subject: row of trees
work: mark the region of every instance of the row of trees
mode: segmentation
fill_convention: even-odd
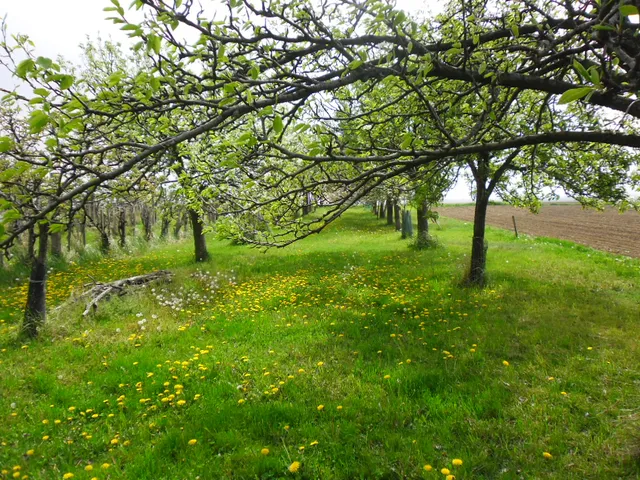
[[[0,145],[5,181],[11,182],[12,194],[3,194],[0,245],[7,247],[36,224],[45,233],[61,214],[72,215],[101,191],[130,192],[151,179],[172,182],[183,197],[192,222],[213,208],[223,225],[234,219],[238,232],[251,231],[243,240],[259,245],[282,246],[319,231],[353,205],[381,192],[413,192],[424,219],[461,171],[472,178],[476,209],[468,283],[484,284],[486,255],[484,236],[486,209],[491,195],[534,209],[558,187],[588,206],[609,202],[628,207],[639,180],[637,165],[639,103],[636,97],[639,79],[637,5],[629,0],[520,0],[450,0],[443,14],[433,18],[413,17],[382,0],[300,0],[280,1],[228,0],[207,8],[188,0],[135,0],[131,7],[145,12],[143,21],[133,21],[117,0],[111,0],[107,15],[137,42],[131,54],[123,55],[115,45],[105,43],[86,48],[86,65],[74,67],[37,56],[26,36],[4,37],[2,64],[22,80],[22,89],[4,93]],[[326,207],[318,216],[299,216],[311,199]]]

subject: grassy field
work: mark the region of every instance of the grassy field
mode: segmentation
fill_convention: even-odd
[[[212,262],[194,266],[190,242],[154,246],[136,257],[125,256],[61,265],[51,274],[49,298],[54,307],[91,279],[108,280],[163,268],[175,271],[174,283],[152,287],[102,305],[94,317],[82,320],[78,304],[54,311],[40,339],[28,345],[15,341],[25,294],[24,280],[5,274],[0,289],[0,478],[63,479],[367,478],[455,479],[636,478],[640,475],[640,322],[640,262],[549,239],[514,238],[510,232],[488,229],[490,286],[480,291],[459,287],[468,259],[472,225],[444,218],[437,234],[441,248],[415,252],[393,231],[366,211],[355,209],[323,233],[283,250],[262,251],[211,241]]]

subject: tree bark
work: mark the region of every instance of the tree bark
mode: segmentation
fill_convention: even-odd
[[[393,212],[394,214],[394,203],[390,197],[388,197],[387,200],[387,209],[386,213],[387,221],[387,225],[391,225],[390,226],[394,225]]]
[[[416,242],[416,246],[419,248],[423,248],[431,246],[431,239],[429,233],[428,217],[429,207],[428,203],[425,199],[417,206],[417,230],[418,230]]]
[[[487,185],[487,181],[489,177],[489,155],[485,154],[480,156],[477,167],[472,169],[476,185],[476,196],[474,218],[474,226],[470,267],[467,283],[476,286],[483,286],[486,281],[486,261],[488,245],[485,240],[486,214],[491,190]]]
[[[161,226],[160,239],[166,239],[167,236],[169,231],[171,219],[169,216],[163,216],[161,222]]]
[[[62,257],[62,239],[61,232],[50,233],[50,247],[51,255],[57,257]]]
[[[375,201],[373,204],[373,213],[377,218],[378,214],[378,201]]]
[[[105,230],[101,230],[99,231],[100,235],[100,251],[104,254],[108,253],[110,249],[110,244],[108,232]]]
[[[31,338],[37,337],[40,327],[44,324],[46,317],[46,288],[47,266],[47,247],[49,237],[48,224],[43,223],[38,226],[38,254],[31,257],[32,262],[25,313],[22,330],[23,334]]]
[[[118,224],[119,246],[122,248],[124,248],[126,244],[126,210],[122,207],[119,212],[118,219]]]
[[[395,227],[396,231],[401,231],[402,227],[401,214],[401,208],[398,202],[394,202],[394,209]]]
[[[86,237],[86,222],[87,218],[85,213],[85,215],[83,215],[82,221],[80,225],[80,231],[82,244],[83,248],[86,247],[87,240]]]
[[[385,218],[385,208],[386,206],[384,201],[381,201],[380,203],[379,214],[379,218]]]
[[[413,228],[411,214],[410,210],[405,210],[402,215],[402,239],[411,238],[413,235]]]
[[[143,225],[145,240],[150,241],[153,235],[152,230],[153,225],[152,212],[151,208],[146,205],[144,205],[142,209],[141,216]]]
[[[67,231],[66,246],[67,251],[71,251],[73,230],[74,221],[70,221],[68,225]]]
[[[189,216],[191,221],[194,240],[195,254],[195,258],[196,262],[201,262],[208,261],[210,257],[206,245],[206,239],[203,233],[203,227],[197,211],[189,208]]]

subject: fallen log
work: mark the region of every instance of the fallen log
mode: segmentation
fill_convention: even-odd
[[[74,303],[89,299],[85,309],[82,315],[86,316],[96,311],[100,302],[106,300],[111,296],[116,293],[120,296],[124,295],[133,289],[144,286],[152,282],[159,281],[170,281],[173,276],[172,272],[165,270],[161,270],[152,273],[121,279],[106,283],[96,282],[85,284],[85,287],[92,287],[74,298],[70,303]]]

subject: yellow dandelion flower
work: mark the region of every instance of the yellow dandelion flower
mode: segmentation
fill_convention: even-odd
[[[63,475],[63,479],[65,480],[69,479],[74,478],[74,474],[69,472]]]
[[[448,475],[450,474],[450,470],[447,468],[443,468],[442,467],[441,472],[444,475]]]
[[[318,411],[322,411],[324,409],[324,405],[320,404],[322,405],[318,405],[317,409]]]
[[[459,466],[463,464],[463,461],[460,459],[454,459],[453,458],[452,463],[455,466]]]
[[[446,476],[446,480],[455,480],[455,476],[451,474]]]
[[[92,466],[94,465],[89,465],[85,466],[84,470],[87,471],[92,471],[94,467]]]
[[[543,452],[543,457],[547,459],[551,459],[552,457],[552,455],[548,452]]]
[[[103,463],[101,466],[102,469],[108,469],[111,465],[108,463]]]
[[[508,366],[510,365],[508,361],[505,360],[502,362],[504,366]]]
[[[423,466],[425,467],[423,467],[425,471],[429,472],[433,470],[433,467],[431,465],[427,464],[425,465]]]
[[[188,444],[192,446],[196,444],[197,443],[197,439],[192,439],[188,441]]]
[[[299,469],[301,465],[302,464],[298,461],[294,461],[288,468],[288,469],[291,473],[295,473],[298,472]]]
[[[27,456],[31,456],[36,452],[32,449],[31,449],[27,451],[26,454]]]
[[[387,375],[384,376],[384,379],[388,380],[389,378],[390,380],[391,376],[387,374]]]
[[[269,449],[265,448],[261,449],[261,454],[266,456],[267,455],[270,453]]]

